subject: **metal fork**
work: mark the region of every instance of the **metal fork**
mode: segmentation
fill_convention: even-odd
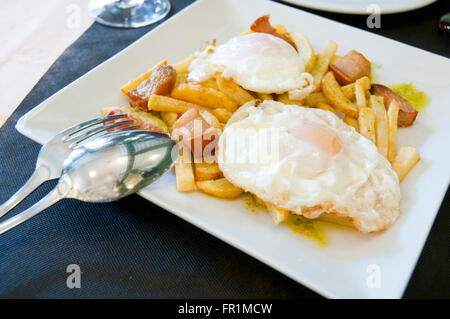
[[[61,132],[55,136],[49,141],[41,147],[36,163],[35,169],[31,176],[24,185],[4,203],[0,207],[0,218],[13,208],[44,182],[61,176],[61,170],[65,159],[75,146],[87,139],[100,133],[116,128],[119,130],[130,130],[140,127],[136,125],[130,126],[134,121],[132,120],[125,120],[102,125],[101,124],[120,119],[128,116],[123,114],[107,116],[87,121],[69,128]]]

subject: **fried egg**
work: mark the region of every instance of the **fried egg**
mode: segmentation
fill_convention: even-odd
[[[248,90],[261,93],[276,93],[280,94],[285,92],[312,87],[313,77],[305,71],[305,58],[300,54],[287,42],[270,34],[262,33],[251,33],[247,35],[233,38],[226,43],[210,50],[204,50],[190,63],[188,81],[201,82],[211,78],[220,71],[225,79],[232,79],[239,85]]]
[[[398,178],[387,159],[382,156],[372,142],[355,131],[353,127],[347,125],[333,113],[319,109],[306,108],[267,100],[256,106],[254,101],[244,105],[231,117],[224,129],[219,141],[218,158],[220,168],[227,179],[237,186],[278,207],[309,218],[317,218],[323,213],[334,213],[351,221],[358,230],[365,233],[383,231],[393,223],[400,214],[400,190]]]

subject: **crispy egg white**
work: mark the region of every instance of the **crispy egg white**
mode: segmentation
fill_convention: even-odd
[[[224,78],[231,79],[244,88],[251,91],[263,93],[276,93],[280,94],[288,91],[306,88],[312,81],[312,76],[305,71],[305,62],[303,57],[287,42],[277,37],[264,33],[251,33],[246,36],[236,37],[212,50],[204,50],[190,63],[188,81],[201,82],[213,77],[217,72],[221,72]]]
[[[278,207],[286,209],[309,218],[316,218],[325,212],[333,213],[350,219],[358,230],[364,232],[375,232],[384,230],[392,224],[399,215],[400,190],[398,177],[387,160],[380,154],[373,143],[358,133],[331,112],[285,104],[273,101],[265,101],[255,107],[253,102],[246,103],[234,114],[225,127],[219,141],[219,165],[226,178],[239,187]]]

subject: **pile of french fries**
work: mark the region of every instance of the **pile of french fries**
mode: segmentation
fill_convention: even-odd
[[[251,92],[243,88],[230,79],[225,79],[219,73],[212,79],[199,83],[187,82],[188,68],[195,57],[195,54],[171,66],[177,71],[177,80],[174,88],[170,94],[166,96],[153,94],[148,100],[148,111],[165,122],[170,132],[174,123],[183,113],[192,108],[197,108],[206,122],[221,131],[233,113],[243,104],[252,100],[276,100],[284,103],[320,109],[335,113],[358,132],[376,144],[380,153],[390,161],[401,182],[420,158],[417,148],[409,147],[397,148],[397,119],[399,107],[395,102],[385,106],[383,97],[369,94],[371,84],[368,77],[363,77],[348,85],[340,86],[329,68],[330,63],[340,58],[336,53],[338,46],[334,41],[329,41],[321,54],[315,55],[310,45],[311,57],[308,63],[308,70],[314,78],[314,92],[302,101],[291,100],[287,94],[268,94],[257,92]],[[175,166],[175,170],[178,192],[188,192],[197,189],[205,193],[222,198],[234,198],[242,194],[243,190],[235,186],[224,178],[215,158],[211,157],[200,161],[194,160],[189,156],[181,156]],[[289,212],[266,202],[267,209],[276,224],[288,219]],[[134,89],[151,75],[151,69],[121,87],[122,92],[127,95],[128,91]],[[280,24],[276,28],[279,33],[286,33],[286,29]],[[240,35],[250,34],[251,30]],[[190,149],[183,149],[184,153]],[[164,60],[161,64],[167,64]]]

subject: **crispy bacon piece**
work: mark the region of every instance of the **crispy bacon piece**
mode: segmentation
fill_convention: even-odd
[[[172,136],[174,139],[181,140],[185,145],[189,147],[195,158],[201,158],[207,145],[212,154],[218,141],[218,132],[217,128],[210,126],[201,116],[199,112],[196,108],[191,108],[182,115],[173,125],[173,129]]]
[[[289,43],[292,46],[297,50],[297,48],[294,42],[287,35],[278,33],[275,28],[271,25],[269,21],[270,17],[270,14],[260,17],[254,21],[250,28],[253,32],[267,33],[282,39]]]
[[[354,82],[358,79],[364,76],[369,76],[371,68],[370,62],[360,53],[354,50],[352,50],[344,56],[333,63],[328,67],[334,74],[336,79],[340,85],[346,85]]]
[[[176,70],[172,66],[164,65],[160,65],[155,68],[148,79],[139,84],[137,88],[129,91],[128,93],[130,105],[138,108],[147,112],[148,108],[147,106],[149,97],[153,94],[166,95],[170,93],[174,86],[176,81],[177,75]]]
[[[418,111],[413,108],[410,102],[397,93],[393,91],[389,88],[383,85],[379,84],[372,84],[370,91],[373,94],[383,97],[385,106],[388,107],[393,100],[398,104],[399,108],[398,120],[397,122],[399,127],[404,127],[412,125],[416,118],[418,113]]]

